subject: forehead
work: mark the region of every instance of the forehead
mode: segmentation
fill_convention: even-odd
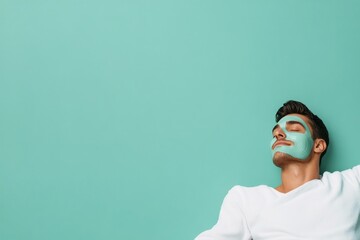
[[[308,124],[308,120],[305,116],[298,114],[289,114],[281,118],[278,122],[278,124],[281,123],[289,121],[297,121],[301,123],[306,122],[304,123]]]

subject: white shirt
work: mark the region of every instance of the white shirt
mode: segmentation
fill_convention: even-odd
[[[218,221],[214,227],[200,234],[195,240],[284,240],[360,240],[360,165],[351,169],[344,171],[331,173],[325,172],[321,179],[312,180],[287,193],[282,193],[270,187],[263,185],[255,187],[249,187],[235,186],[229,191],[224,200],[221,209]]]

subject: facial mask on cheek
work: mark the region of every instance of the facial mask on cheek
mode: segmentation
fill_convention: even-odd
[[[276,142],[276,138],[274,137],[271,142],[272,158],[276,152],[280,152],[288,154],[293,157],[299,159],[304,160],[310,155],[314,142],[311,136],[310,130],[307,125],[300,117],[294,116],[284,116],[278,123],[279,126],[286,135],[285,141],[286,140],[293,142],[293,145],[289,146],[283,145],[279,145],[272,149],[273,144]],[[293,132],[286,130],[286,123],[289,121],[296,121],[301,123],[305,128],[305,133]]]

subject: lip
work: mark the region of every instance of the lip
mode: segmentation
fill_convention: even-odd
[[[273,144],[272,149],[273,149],[277,146],[281,145],[290,146],[292,145],[292,143],[288,141],[278,140],[280,141],[277,141]]]

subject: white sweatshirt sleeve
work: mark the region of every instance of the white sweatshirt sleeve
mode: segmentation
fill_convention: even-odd
[[[217,222],[212,228],[208,230],[203,232],[194,239],[196,240],[252,240],[251,235],[247,225],[246,219],[243,213],[241,203],[241,192],[238,186],[234,186],[228,193],[225,197],[221,207],[220,214]]]
[[[360,165],[356,166],[352,169],[359,185],[360,187]]]

